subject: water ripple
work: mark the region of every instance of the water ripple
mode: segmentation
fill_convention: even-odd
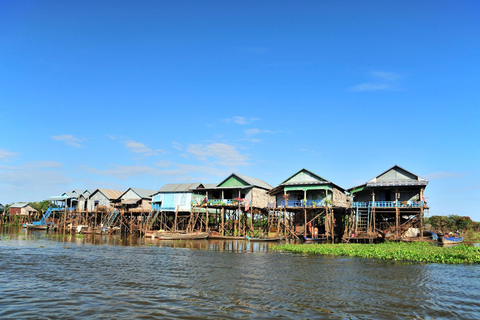
[[[400,263],[385,261],[272,253],[269,244],[252,244],[245,241],[162,242],[148,239],[93,237],[89,239],[59,238],[31,234],[0,242],[0,319],[35,319],[39,317],[47,319],[84,318],[113,319],[193,319],[206,318],[239,319],[268,319],[281,317],[289,319],[380,319],[477,318],[480,311],[480,266]]]

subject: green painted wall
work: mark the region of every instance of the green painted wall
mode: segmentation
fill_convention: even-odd
[[[307,172],[303,170],[291,178],[284,182],[287,183],[314,183],[319,181],[323,181],[325,180],[321,180]]]
[[[248,186],[248,184],[247,184],[241,180],[237,177],[235,176],[231,176],[230,178],[220,185],[220,187],[227,187],[244,186]]]

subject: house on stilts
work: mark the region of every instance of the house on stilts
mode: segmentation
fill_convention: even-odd
[[[333,241],[342,234],[340,223],[349,205],[346,190],[339,186],[306,169],[301,169],[267,193],[274,197],[274,201],[268,204],[268,213],[269,219],[273,218],[276,222],[277,227],[281,233],[290,238],[303,238],[308,241]]]
[[[205,198],[204,185],[199,182],[193,182],[189,183],[171,183],[165,185],[152,196],[152,202],[151,211],[147,219],[146,230],[151,230],[155,221],[158,221],[160,230],[173,231],[185,231],[189,232],[200,229],[206,229],[203,220],[198,218],[201,210],[193,211],[194,203],[199,203]]]
[[[254,235],[255,229],[254,223],[259,222],[266,211],[267,204],[273,200],[273,196],[267,194],[273,187],[267,183],[259,179],[236,173],[233,173],[216,185],[206,185],[202,190],[206,196],[202,201],[194,203],[194,209],[204,208],[206,212],[207,229],[212,231],[211,237],[244,237],[249,233]]]
[[[399,240],[407,236],[418,235],[423,235],[423,222],[424,212],[429,208],[425,202],[424,191],[429,181],[396,165],[363,184],[349,189],[352,199],[349,217],[343,238],[344,242],[371,242],[382,239]]]

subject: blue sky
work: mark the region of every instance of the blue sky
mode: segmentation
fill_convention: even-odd
[[[124,191],[130,187],[158,189],[165,183],[198,181],[206,183],[219,182],[233,172],[260,178],[274,187],[303,167],[345,188],[349,188],[365,182],[396,164],[430,181],[426,193],[431,215],[467,215],[479,222],[480,164],[480,3],[476,1],[102,1],[41,1],[3,0],[0,5],[0,202],[37,201],[75,189],[107,188]]]

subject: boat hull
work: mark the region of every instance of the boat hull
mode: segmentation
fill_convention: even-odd
[[[205,239],[209,236],[208,232],[187,233],[175,233],[159,232],[155,232],[155,237],[162,240],[190,240]]]
[[[246,239],[252,242],[257,242],[274,241],[280,241],[281,239],[280,237],[264,238],[259,238],[246,236]]]
[[[439,241],[443,244],[457,244],[463,242],[464,238],[449,236],[448,238],[444,236],[440,236],[442,237],[439,237]]]
[[[28,229],[41,230],[47,230],[48,228],[48,226],[46,225],[39,225],[27,223],[23,225],[25,226],[24,227]]]

